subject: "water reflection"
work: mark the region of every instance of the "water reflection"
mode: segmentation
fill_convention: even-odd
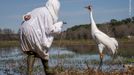
[[[17,49],[19,48],[1,48],[0,51],[0,60],[18,60],[22,58],[24,58],[23,53],[22,52]]]
[[[78,69],[83,69],[87,68],[86,61],[88,65],[89,63],[91,66],[93,61],[94,61],[98,62],[99,60],[99,56],[96,54],[89,54],[77,53],[74,51],[68,50],[65,48],[52,48],[50,51],[50,60],[51,58],[50,62],[50,66],[54,67],[54,66],[58,65],[62,65],[63,67],[69,69],[69,68],[73,69],[71,68]],[[105,55],[104,60],[105,61],[106,61],[110,59],[111,59],[111,57],[107,55]]]

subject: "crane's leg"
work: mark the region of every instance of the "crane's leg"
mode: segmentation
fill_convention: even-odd
[[[103,49],[106,47],[102,44],[98,44],[99,51],[100,59],[100,63],[98,69],[99,70],[103,69],[102,68],[103,62],[103,58],[104,54],[103,53]]]
[[[100,63],[98,69],[99,70],[101,70],[102,69],[103,61],[104,54],[102,53],[98,54],[100,55]]]
[[[34,75],[32,73],[35,60],[35,56],[33,55],[28,55],[27,60],[27,75]]]

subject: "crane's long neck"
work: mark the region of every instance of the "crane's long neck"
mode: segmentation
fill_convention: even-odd
[[[93,31],[98,30],[98,29],[94,20],[93,17],[92,11],[90,11],[90,15],[91,23],[91,30]]]

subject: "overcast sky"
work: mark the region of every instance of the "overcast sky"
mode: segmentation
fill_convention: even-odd
[[[129,16],[129,1],[127,0],[59,0],[61,1],[61,5],[60,16],[59,20],[65,21],[69,24],[64,25],[63,31],[64,30],[67,28],[71,27],[75,25],[84,24],[90,23],[89,15],[87,10],[83,8],[89,4],[92,4],[93,8],[93,15],[96,22],[97,23],[101,23],[108,22],[112,19],[116,19],[119,20],[130,17]],[[0,28],[10,28],[16,31],[18,31],[20,25],[22,20],[22,15],[30,11],[35,8],[45,5],[45,4],[47,0],[1,0],[0,3]],[[132,0],[132,16],[134,16],[134,1]]]

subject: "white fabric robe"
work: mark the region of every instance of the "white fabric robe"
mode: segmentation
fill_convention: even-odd
[[[48,0],[48,3],[47,1],[46,6],[38,8],[35,9],[30,12],[29,12],[25,15],[31,15],[31,16],[30,20],[26,21],[23,21],[23,22],[20,27],[19,31],[20,37],[20,41],[21,47],[24,52],[31,51],[35,52],[37,55],[44,59],[48,59],[48,48],[51,46],[54,36],[53,34],[62,32],[61,31],[61,28],[63,23],[61,22],[57,22],[58,20],[58,13],[60,6],[59,0]]]

